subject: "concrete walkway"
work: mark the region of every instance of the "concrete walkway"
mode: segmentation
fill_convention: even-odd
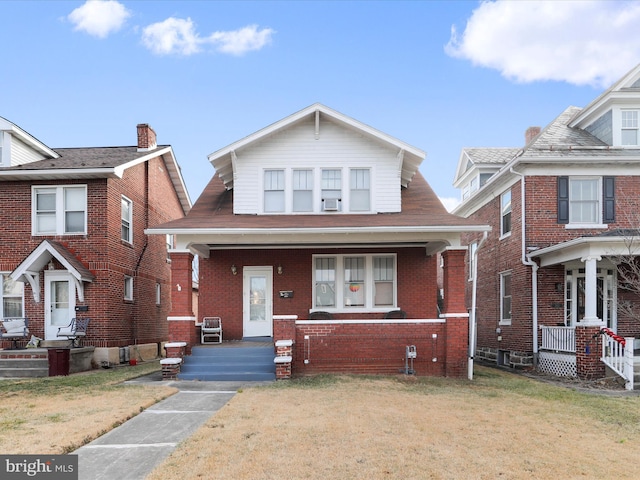
[[[162,381],[159,373],[126,382],[130,384],[140,383],[176,387],[179,392],[147,409],[135,417],[101,437],[73,452],[78,455],[79,480],[142,480],[171,454],[178,444],[189,437],[234,396],[239,389],[271,382],[231,382]]]

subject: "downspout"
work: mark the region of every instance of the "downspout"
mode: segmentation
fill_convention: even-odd
[[[488,236],[488,232],[485,231],[482,238],[474,252],[472,279],[472,297],[471,312],[469,316],[469,335],[468,374],[468,379],[473,381],[473,367],[476,345],[476,316],[477,294],[477,279],[478,257],[478,252]]]
[[[526,227],[525,188],[525,175],[516,171],[511,166],[510,172],[521,177],[521,251],[521,260],[523,264],[532,268],[532,348],[534,359],[534,365],[537,365],[538,359],[538,305],[537,272],[539,267],[537,263],[533,261],[526,256]]]

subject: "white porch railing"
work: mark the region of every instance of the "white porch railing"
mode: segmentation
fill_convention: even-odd
[[[569,327],[541,326],[541,337],[542,343],[541,348],[545,350],[574,353],[576,352],[575,331],[575,327]]]
[[[602,345],[602,360],[608,367],[625,380],[625,389],[630,390],[634,390],[634,337],[624,338],[617,335],[611,330],[607,328],[602,328],[601,331],[603,340]]]

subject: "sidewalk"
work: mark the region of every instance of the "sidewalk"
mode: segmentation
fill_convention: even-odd
[[[257,385],[266,384],[271,382],[231,382],[169,381],[162,381],[159,373],[125,382],[152,384],[175,387],[179,392],[145,410],[135,417],[99,438],[73,452],[78,455],[79,469],[79,480],[142,480],[171,454],[178,444],[189,437],[234,396],[239,389]]]

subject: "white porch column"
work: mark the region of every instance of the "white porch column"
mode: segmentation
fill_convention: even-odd
[[[589,325],[602,325],[602,320],[597,317],[597,302],[598,298],[597,285],[597,262],[601,260],[601,257],[596,255],[589,255],[580,259],[585,263],[585,313],[584,317],[579,323],[584,326]]]

